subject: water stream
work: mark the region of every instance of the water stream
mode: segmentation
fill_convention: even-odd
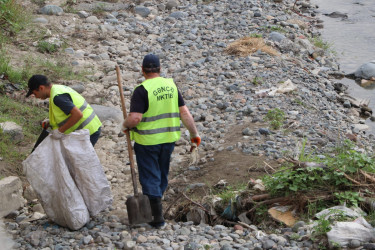
[[[337,54],[338,60],[341,70],[346,73],[352,73],[363,64],[375,60],[375,0],[311,0],[311,2],[318,5],[319,18],[323,20],[324,27],[321,31],[323,40],[332,44],[332,48]],[[353,80],[345,78],[340,81],[349,87],[348,91],[351,96],[360,99],[366,99],[370,100],[369,106],[373,111],[373,115],[375,115],[375,84],[365,87],[360,86]],[[347,15],[348,19],[336,18],[332,18],[323,14],[329,14],[336,11],[343,13]],[[371,133],[375,133],[375,123],[367,119],[366,124],[370,126]]]

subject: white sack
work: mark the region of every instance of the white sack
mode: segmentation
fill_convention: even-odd
[[[71,229],[76,230],[84,226],[90,220],[88,211],[81,194],[75,184],[70,174],[64,159],[60,140],[55,140],[48,136],[42,142],[28,158],[22,162],[26,177],[37,194],[44,209],[49,218],[57,224]]]
[[[337,222],[327,234],[328,240],[331,244],[334,242],[339,244],[340,246],[345,247],[348,245],[351,240],[358,240],[361,242],[369,242],[375,234],[375,230],[373,228],[369,228],[362,224],[363,220],[357,220],[354,222]]]
[[[79,130],[69,134],[62,139],[62,147],[64,148],[65,158],[68,164],[71,175],[75,182],[83,198],[91,216],[94,216],[105,209],[112,204],[113,199],[112,198],[110,187],[99,159],[90,141],[89,131],[85,129]]]

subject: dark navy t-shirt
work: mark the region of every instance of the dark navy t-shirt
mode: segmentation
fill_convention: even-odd
[[[65,94],[62,94],[55,96],[53,100],[54,104],[58,107],[67,115],[69,115],[71,111],[75,106],[73,103],[71,96],[67,93],[63,93]]]
[[[132,96],[131,101],[130,108],[130,112],[135,112],[144,114],[148,109],[149,105],[148,98],[148,93],[144,86],[140,85],[140,86],[136,88]],[[178,103],[179,107],[181,107],[185,105],[184,99],[183,98],[180,92],[178,90]]]

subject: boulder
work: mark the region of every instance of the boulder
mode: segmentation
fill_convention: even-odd
[[[366,63],[362,65],[354,72],[354,76],[357,78],[366,79],[368,80],[375,79],[375,61],[370,61],[372,62]]]
[[[23,191],[22,187],[22,183],[19,177],[14,176],[10,176],[0,180],[0,218],[1,218],[7,215],[12,212],[12,211],[17,210],[25,204],[25,200],[22,195]]]
[[[106,120],[112,120],[119,123],[123,121],[123,114],[121,110],[117,108],[113,107],[109,107],[101,105],[91,104],[93,105],[91,105],[97,115],[102,122]]]
[[[14,122],[10,122],[8,121],[6,122],[0,123],[0,131],[1,129],[4,134],[9,134],[13,140],[18,142],[23,140],[24,136],[22,129],[23,128]]]
[[[58,15],[63,13],[64,12],[62,8],[58,6],[54,5],[47,5],[45,6],[39,10],[40,15],[41,14],[48,15]]]

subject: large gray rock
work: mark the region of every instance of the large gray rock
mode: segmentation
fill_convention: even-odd
[[[375,61],[370,61],[372,62],[366,63],[364,64],[359,67],[354,73],[355,77],[370,80],[371,78],[375,78]]]
[[[86,22],[88,23],[97,24],[102,22],[95,16],[90,16],[86,18]]]
[[[11,136],[12,140],[19,142],[19,141],[23,140],[24,136],[22,129],[22,127],[17,124],[13,122],[8,122],[10,121],[6,122],[0,123],[0,131],[1,129],[3,133],[8,134]]]
[[[167,10],[171,10],[173,8],[177,8],[178,6],[178,2],[174,0],[171,0],[167,2],[166,6],[165,6]]]
[[[327,14],[323,14],[332,18],[338,18],[347,19],[348,17],[348,15],[344,13],[337,11]]]
[[[273,41],[280,42],[286,38],[283,34],[276,32],[271,32],[269,36],[269,39]]]
[[[169,17],[177,19],[182,19],[188,16],[189,15],[185,12],[179,11],[178,11],[171,13],[169,16]]]
[[[79,84],[75,84],[71,86],[70,87],[79,93],[83,93],[85,90],[85,86],[81,83],[77,83]]]
[[[63,13],[64,12],[62,8],[58,6],[54,5],[47,5],[45,6],[39,10],[40,15],[41,14],[48,15],[58,15]]]
[[[143,17],[147,17],[151,12],[149,8],[141,6],[137,6],[136,8],[135,6],[135,13]]]
[[[25,200],[22,195],[23,192],[21,179],[15,176],[11,176],[0,180],[0,218],[1,218],[7,215],[11,212],[15,210],[17,210],[25,204]]]
[[[123,115],[121,110],[117,108],[113,107],[109,107],[100,105],[93,104],[91,105],[97,115],[102,122],[106,120],[112,120],[116,122],[122,122],[123,120]]]

